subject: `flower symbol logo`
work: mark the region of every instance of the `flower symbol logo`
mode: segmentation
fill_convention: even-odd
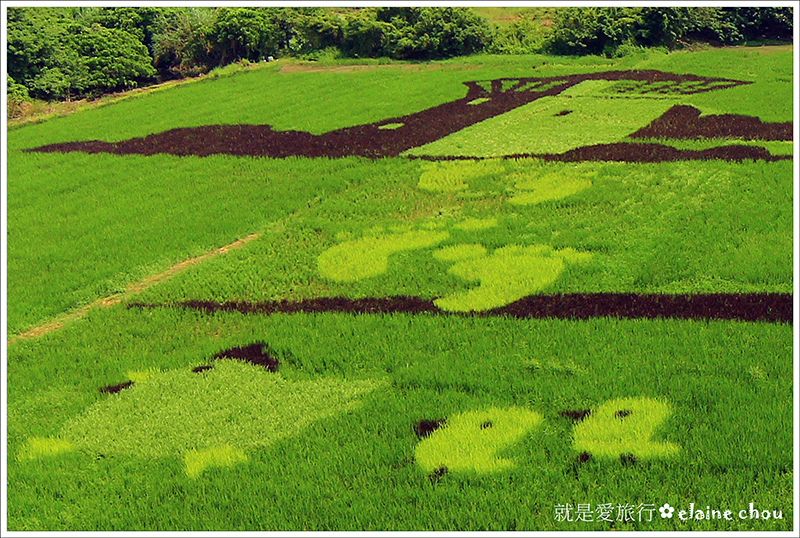
[[[665,503],[664,505],[659,508],[660,513],[662,518],[671,518],[673,514],[674,510],[673,506],[672,508],[668,503]]]

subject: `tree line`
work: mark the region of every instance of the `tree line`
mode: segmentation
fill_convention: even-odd
[[[9,99],[21,101],[31,97],[48,100],[67,100],[148,85],[157,81],[198,75],[234,62],[259,62],[269,57],[330,58],[389,58],[401,60],[433,60],[477,53],[540,53],[568,55],[619,55],[643,47],[663,47],[672,50],[694,41],[734,44],[761,39],[792,40],[792,7],[755,7],[610,7],[559,8],[547,10],[546,24],[535,9],[504,28],[494,28],[470,8],[448,7],[372,7],[368,8],[272,7],[17,7],[8,9],[7,87]]]

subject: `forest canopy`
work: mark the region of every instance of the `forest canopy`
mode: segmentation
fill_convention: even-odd
[[[162,80],[194,76],[234,62],[257,62],[268,58],[295,57],[310,60],[322,58],[390,58],[398,60],[436,60],[482,52],[506,54],[539,53],[562,55],[619,55],[645,47],[662,47],[670,51],[698,41],[727,45],[762,40],[792,41],[792,8],[782,7],[599,7],[533,8],[522,10],[510,25],[492,25],[474,9],[461,7],[383,7],[349,8],[290,7],[13,7],[8,9],[7,81],[8,99],[17,102],[28,99],[71,100],[148,85]]]

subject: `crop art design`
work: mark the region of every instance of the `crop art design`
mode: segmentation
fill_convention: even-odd
[[[150,155],[161,154],[206,156],[217,154],[279,158],[296,156],[336,158],[350,156],[377,158],[401,156],[434,160],[535,157],[550,161],[601,161],[650,162],[705,159],[744,160],[790,160],[790,155],[773,155],[764,147],[731,143],[728,139],[786,141],[792,138],[792,123],[763,123],[757,118],[735,115],[701,116],[701,110],[681,103],[681,98],[703,92],[732,88],[750,82],[647,70],[632,71],[615,71],[540,78],[506,78],[466,82],[467,96],[419,112],[372,123],[343,128],[318,135],[296,130],[277,131],[268,125],[213,125],[178,129],[117,142],[94,140],[53,144],[27,150],[39,152],[76,152]],[[704,149],[681,149],[662,143],[664,139],[698,138],[720,139],[721,145]],[[444,188],[459,189],[459,184],[443,183]],[[532,135],[519,136],[515,126]]]
[[[179,370],[130,373],[136,380],[113,386],[118,390],[99,389],[109,394],[66,423],[56,438],[29,438],[17,458],[21,460],[36,460],[76,450],[104,456],[138,457],[148,459],[181,457],[187,477],[195,478],[212,467],[228,467],[247,460],[247,451],[298,435],[317,421],[345,413],[358,407],[362,398],[383,384],[380,380],[371,379],[350,381],[332,378],[288,382],[277,371],[278,364],[275,352],[263,344],[252,344],[215,354],[212,363]]]

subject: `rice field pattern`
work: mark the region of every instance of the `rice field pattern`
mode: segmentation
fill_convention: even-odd
[[[207,82],[231,95],[245,86],[306,95],[298,80],[321,87],[333,80],[345,80],[349,94],[291,106],[286,118],[263,105],[267,123],[188,124],[205,93],[188,85],[173,101],[168,90],[98,111],[131,115],[159,99],[175,107],[177,117],[112,138],[107,130],[92,132],[85,141],[80,115],[10,131],[10,164],[26,173],[9,173],[9,302],[20,333],[75,303],[82,315],[40,338],[18,338],[9,345],[9,520],[16,530],[454,531],[783,531],[792,525],[792,288],[791,102],[757,116],[747,91],[764,83],[736,66],[717,69],[705,56],[671,57],[640,65],[631,60],[603,59],[592,73],[579,64],[543,66],[533,78],[528,60],[413,73],[391,67],[348,78],[338,72],[316,82],[316,72],[280,75],[273,67]],[[658,506],[745,508],[747,502],[782,518],[733,522],[658,517]],[[346,108],[358,95],[384,88],[390,112],[311,132],[326,109]],[[652,519],[559,519],[566,506],[654,506]],[[435,94],[424,107],[392,103],[391,83],[407,81],[427,90],[450,80],[459,92]],[[181,259],[200,259],[104,304],[102,297]],[[80,261],[69,256],[93,229],[91,248],[73,256],[105,271],[82,275]],[[247,236],[238,248],[197,256]]]
[[[580,112],[574,113],[557,96],[568,94],[571,89],[587,83],[604,82],[615,83],[608,94],[628,95],[634,90],[641,95],[682,96],[729,88],[748,83],[743,81],[675,74],[652,70],[612,71],[562,77],[498,79],[468,82],[466,97],[415,113],[374,123],[345,128],[318,135],[300,131],[275,131],[268,125],[211,125],[203,127],[175,129],[162,133],[115,143],[96,141],[60,143],[31,149],[40,152],[71,152],[154,155],[163,154],[204,156],[218,154],[283,158],[292,156],[327,157],[363,156],[371,158],[396,157],[408,152],[409,156],[437,159],[482,157],[474,152],[455,154],[438,149],[454,134],[540,100],[549,102],[544,119],[549,120],[548,137],[558,137],[563,129],[576,128],[584,132],[590,130]],[[545,153],[527,150],[525,144],[514,146],[513,152],[491,156],[512,157],[530,156],[559,161],[614,160],[629,162],[653,162],[690,159],[761,160],[784,159],[788,156],[774,156],[762,148],[747,146],[725,146],[703,150],[682,150],[655,143],[614,142],[582,146],[559,152]],[[698,133],[715,137],[733,135],[751,139],[765,133],[767,140],[791,140],[791,123],[763,125],[757,118],[730,116],[699,119],[699,112],[676,105],[632,133],[623,128],[619,135],[682,138]],[[624,99],[616,102],[626,113],[633,103]],[[603,99],[604,114],[608,113],[609,99]],[[474,139],[473,133],[468,131],[462,136]],[[730,126],[724,131],[718,130],[719,125]],[[636,121],[641,121],[643,115],[635,114]]]

